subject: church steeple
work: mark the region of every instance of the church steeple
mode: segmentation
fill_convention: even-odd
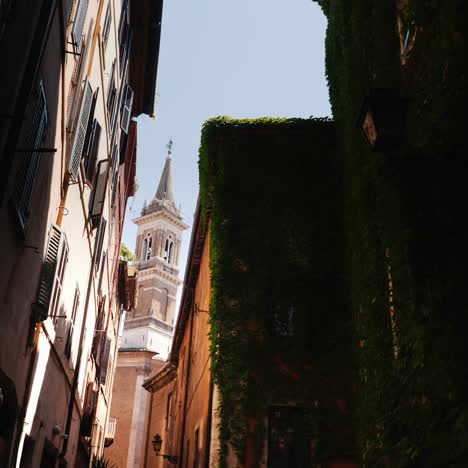
[[[158,186],[155,196],[155,199],[162,201],[166,201],[170,203],[175,205],[172,184],[172,161],[171,157],[169,153],[166,159],[164,167]]]
[[[163,209],[170,211],[173,214],[181,218],[179,211],[176,206],[173,192],[172,173],[172,158],[171,158],[173,142],[171,138],[167,146],[168,152],[163,170],[159,182],[156,192],[154,197],[148,206],[143,208],[142,215],[144,215]]]
[[[138,301],[134,311],[127,316],[122,342],[122,347],[144,349],[156,352],[165,359],[168,353],[175,323],[176,301],[177,291],[182,282],[179,278],[179,263],[181,252],[182,233],[190,226],[184,223],[181,213],[176,207],[173,193],[171,159],[172,139],[168,145],[168,153],[155,195],[149,203],[144,205],[140,216],[133,220],[138,227],[135,251],[137,259],[134,265],[138,273],[136,282]]]

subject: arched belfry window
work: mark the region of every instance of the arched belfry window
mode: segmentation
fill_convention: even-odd
[[[168,263],[172,263],[173,261],[173,250],[174,243],[171,241],[169,244],[168,259]]]
[[[164,256],[164,260],[169,263],[172,263],[173,261],[174,242],[173,241],[171,236],[169,236],[165,243]]]
[[[151,235],[148,234],[146,238],[144,239],[143,243],[142,256],[142,260],[149,260],[152,256],[152,239]]]

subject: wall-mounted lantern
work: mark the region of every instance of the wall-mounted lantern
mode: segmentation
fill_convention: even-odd
[[[379,152],[383,152],[394,149],[401,144],[404,135],[407,100],[391,89],[372,89],[365,98],[361,108],[357,124],[373,151]]]
[[[154,452],[155,452],[156,456],[161,456],[169,461],[169,463],[173,464],[177,464],[178,462],[178,457],[174,455],[162,454],[159,453],[161,449],[162,445],[162,440],[161,435],[157,434],[153,437],[152,442],[152,444]]]

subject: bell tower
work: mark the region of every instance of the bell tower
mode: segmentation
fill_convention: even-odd
[[[190,227],[183,222],[181,212],[176,206],[173,193],[172,182],[172,176],[171,141],[168,146],[168,153],[155,195],[149,204],[145,202],[140,216],[132,221],[138,226],[135,251],[136,257],[135,267],[137,271],[137,306],[127,317],[121,343],[122,348],[142,349],[158,353],[161,358],[167,358],[174,330],[176,297],[177,291],[182,282],[179,278],[179,266],[182,232]]]

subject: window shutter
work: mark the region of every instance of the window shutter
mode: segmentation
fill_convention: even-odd
[[[102,37],[103,39],[104,49],[106,48],[108,39],[109,37],[110,29],[112,21],[111,10],[111,2],[109,2],[107,7],[104,24],[103,29]]]
[[[99,270],[102,250],[104,240],[104,236],[107,222],[105,218],[101,216],[101,219],[95,245],[96,252],[95,259],[95,266],[96,272]]]
[[[97,88],[93,95],[88,121],[82,154],[82,158],[86,160],[88,159],[92,144],[92,140],[95,121],[94,116],[96,103],[99,92],[99,88]]]
[[[90,214],[93,225],[96,227],[99,219],[101,217],[103,210],[106,192],[108,175],[109,167],[109,160],[101,160],[98,164],[93,191],[90,201]]]
[[[112,187],[111,206],[113,206],[114,205],[117,188],[118,182],[119,163],[118,158],[118,150],[117,145],[114,145],[112,159],[112,168],[113,172],[112,177]]]
[[[73,4],[73,0],[65,0],[64,5],[64,12],[65,24],[68,24],[68,22],[71,12]]]
[[[133,96],[134,94],[132,88],[128,85],[126,85],[122,106],[121,121],[121,128],[127,135],[130,122],[133,100]]]
[[[72,31],[72,37],[73,43],[76,49],[79,49],[83,32],[87,12],[88,4],[88,0],[79,0],[76,12],[75,17],[74,23]]]
[[[99,379],[101,384],[105,385],[107,377],[107,375],[109,360],[111,344],[111,340],[107,336],[105,344],[102,358],[100,366],[100,375]]]
[[[61,243],[63,233],[58,226],[52,225],[45,257],[43,262],[36,302],[33,306],[33,316],[35,321],[39,322],[47,319],[48,313],[57,264]]]
[[[41,147],[46,135],[48,125],[47,104],[43,81],[40,82],[37,100],[35,105],[32,119],[26,140],[26,146],[31,152],[26,153],[25,158],[17,175],[13,197],[17,210],[22,225],[26,224],[28,218],[30,201],[40,159],[40,154],[37,150]]]
[[[78,175],[79,165],[81,158],[86,137],[86,133],[93,100],[93,92],[88,78],[87,77],[84,87],[81,107],[75,131],[75,137],[70,157],[69,168],[69,172],[73,180],[77,181]]]
[[[101,131],[101,127],[98,121],[95,119],[93,123],[91,134],[90,141],[89,149],[84,162],[85,166],[85,172],[88,183],[93,183],[96,169]]]

